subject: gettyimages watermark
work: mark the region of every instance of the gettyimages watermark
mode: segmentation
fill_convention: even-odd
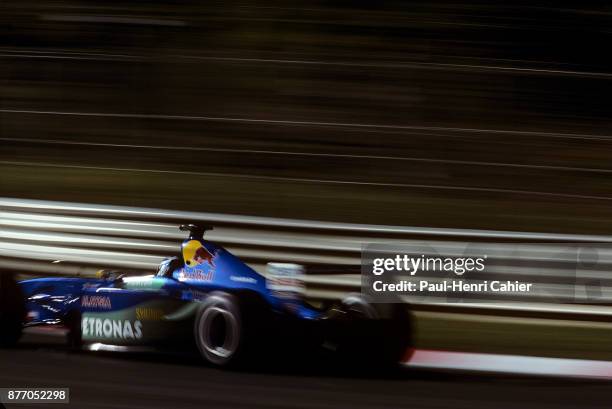
[[[364,245],[362,249],[362,268],[361,290],[374,302],[433,302],[474,303],[509,302],[582,303],[612,303],[612,245],[602,244],[526,243],[507,243],[407,242],[400,245],[375,243]]]

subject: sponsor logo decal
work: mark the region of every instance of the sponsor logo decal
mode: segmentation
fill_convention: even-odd
[[[203,264],[207,264],[214,267],[217,252],[213,253],[206,249],[199,240],[191,240],[183,245],[183,256],[186,266],[192,267]]]
[[[136,308],[136,319],[143,321],[158,321],[162,320],[165,315],[163,309],[151,308]]]
[[[178,278],[181,281],[187,280],[208,281],[212,281],[214,276],[214,271],[211,269],[207,270],[199,269],[186,269],[184,268],[179,271]]]
[[[85,337],[104,338],[111,339],[141,339],[143,334],[142,331],[142,322],[138,320],[133,322],[126,320],[119,320],[84,317],[82,320],[82,335]]]
[[[81,306],[85,308],[105,309],[112,310],[112,304],[110,298],[105,296],[89,296],[87,295],[82,297],[81,302]]]
[[[230,280],[238,282],[245,283],[256,284],[257,282],[257,280],[255,278],[243,276],[230,276]]]
[[[176,278],[181,281],[191,280],[198,281],[213,281],[215,270],[215,261],[218,251],[211,252],[198,240],[191,240],[183,245],[183,249],[182,251],[185,264],[183,268],[178,271]]]

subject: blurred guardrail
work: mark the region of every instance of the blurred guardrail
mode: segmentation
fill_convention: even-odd
[[[272,261],[306,264],[326,273],[306,276],[307,295],[313,299],[337,298],[350,291],[355,291],[360,286],[359,267],[362,245],[366,243],[397,243],[408,241],[430,242],[451,252],[461,250],[461,242],[480,242],[479,251],[488,251],[495,279],[532,281],[545,285],[546,297],[542,301],[541,294],[519,295],[507,305],[470,305],[469,300],[449,307],[467,309],[474,308],[494,310],[552,311],[577,314],[612,315],[612,309],[602,304],[608,299],[612,305],[612,251],[604,243],[612,243],[611,236],[548,234],[519,232],[384,226],[311,221],[101,205],[0,198],[0,260],[5,268],[24,274],[43,275],[90,275],[102,268],[111,268],[153,272],[163,257],[177,254],[184,234],[176,228],[181,223],[196,221],[214,225],[216,229],[206,234],[208,238],[221,244],[262,273],[266,263]],[[602,244],[596,265],[575,271],[576,254],[564,250],[567,243]],[[569,296],[574,301],[586,303],[595,296],[597,306],[562,306]],[[520,260],[508,256],[507,243],[522,251]],[[542,302],[552,299],[558,300],[553,305]],[[581,290],[576,292],[576,283],[582,284]],[[537,246],[519,243],[543,243]],[[355,266],[350,272],[345,269],[350,265]]]

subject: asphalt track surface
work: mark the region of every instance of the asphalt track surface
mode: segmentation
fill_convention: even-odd
[[[71,352],[60,345],[51,345],[30,340],[15,350],[0,350],[0,387],[70,387],[72,401],[69,405],[22,404],[6,405],[7,408],[150,408],[350,408],[360,409],[401,408],[564,408],[609,407],[612,402],[612,385],[603,381],[555,379],[532,377],[515,377],[429,371],[401,370],[395,373],[378,374],[341,370],[335,367],[317,364],[316,367],[301,364],[288,369],[268,369],[245,371],[225,371],[206,367],[192,358],[155,354]]]

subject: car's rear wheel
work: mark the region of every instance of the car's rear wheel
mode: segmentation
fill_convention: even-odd
[[[71,310],[67,315],[65,319],[65,324],[68,330],[67,336],[67,340],[68,346],[72,349],[76,351],[80,350],[82,346],[81,316],[81,313],[77,310]]]
[[[359,294],[353,294],[345,298],[340,305],[344,315],[333,332],[339,358],[347,363],[362,367],[383,367],[388,368],[396,366],[405,357],[412,346],[411,320],[404,304],[371,304]]]
[[[25,307],[22,293],[20,287],[15,281],[11,273],[0,271],[0,347],[7,347],[14,346],[21,337],[23,324],[25,317]]]
[[[226,367],[239,366],[254,358],[259,340],[258,331],[255,331],[255,325],[259,324],[263,325],[264,307],[256,298],[248,295],[240,296],[219,292],[214,292],[209,295],[197,313],[194,328],[196,344],[200,353],[204,359],[215,366]]]

